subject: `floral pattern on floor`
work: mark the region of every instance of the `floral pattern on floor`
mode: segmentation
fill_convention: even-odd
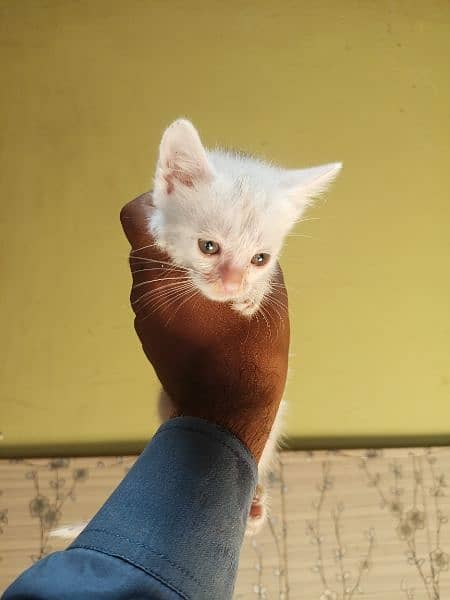
[[[450,473],[450,447],[431,448],[297,452],[281,452],[270,479],[271,515],[267,525],[257,537],[245,539],[234,599],[323,600],[350,600],[357,598],[376,600],[444,600],[450,597],[450,501],[447,488],[447,479]],[[0,592],[20,573],[35,561],[53,551],[64,548],[66,542],[48,535],[53,528],[89,519],[133,464],[135,457],[93,457],[11,460],[0,460]]]

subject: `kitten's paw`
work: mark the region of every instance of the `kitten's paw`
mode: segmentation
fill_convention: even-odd
[[[259,308],[259,304],[251,300],[247,299],[247,300],[238,301],[233,302],[232,306],[233,310],[234,310],[247,317],[251,317]]]
[[[265,492],[262,486],[258,485],[251,505],[246,527],[245,536],[251,536],[256,535],[260,531],[266,520],[267,516],[267,509]]]

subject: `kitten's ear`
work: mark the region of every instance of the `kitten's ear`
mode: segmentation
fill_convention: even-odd
[[[302,210],[312,203],[313,199],[325,192],[339,173],[342,167],[342,163],[332,163],[324,165],[300,170],[289,170],[284,173],[282,177],[282,186],[287,193],[293,200],[298,210]]]
[[[197,131],[190,121],[183,119],[178,119],[167,128],[162,137],[159,152],[159,156],[155,179],[155,191],[159,190],[169,194],[173,192],[177,186],[193,187],[198,183],[210,180],[213,175],[213,170],[208,161],[206,153]]]

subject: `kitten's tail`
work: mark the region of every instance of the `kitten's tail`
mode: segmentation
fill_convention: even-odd
[[[49,536],[63,539],[70,540],[74,539],[83,531],[87,524],[87,522],[83,522],[79,523],[71,524],[58,528],[54,529],[49,532]]]

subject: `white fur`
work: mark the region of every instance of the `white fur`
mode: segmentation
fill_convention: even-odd
[[[315,197],[323,193],[341,170],[342,163],[334,163],[298,170],[287,170],[242,154],[218,149],[210,151],[203,146],[197,131],[189,121],[181,118],[170,125],[163,134],[154,181],[153,199],[155,208],[150,224],[151,231],[160,247],[165,250],[177,265],[186,269],[193,283],[206,297],[216,301],[231,301],[234,309],[249,317],[257,311],[270,287],[270,281],[276,267],[277,259],[287,234]],[[259,531],[266,517],[268,500],[264,488],[264,480],[271,467],[276,447],[281,434],[284,404],[282,402],[259,464],[259,501],[263,510],[261,519],[249,519],[246,533],[251,535]],[[242,287],[233,296],[226,292],[220,280],[220,264],[227,262],[242,273]],[[209,256],[202,254],[198,247],[198,239],[216,241],[220,246],[220,254]],[[54,530],[51,535],[67,538],[75,537],[85,527],[84,523]],[[168,420],[172,408],[170,398],[162,391],[159,402],[160,420]],[[251,262],[252,256],[262,252],[270,254],[270,261],[263,267],[254,266]]]
[[[71,540],[77,537],[83,530],[86,526],[88,522],[80,522],[82,523],[73,524],[57,528],[50,531],[49,534],[50,537],[54,537]]]
[[[156,241],[171,257],[176,264],[187,269],[193,282],[204,295],[215,301],[233,301],[235,307],[241,312],[245,304],[252,303],[248,315],[257,310],[269,286],[283,242],[288,232],[315,197],[322,193],[337,175],[343,165],[336,163],[300,170],[287,170],[241,154],[220,150],[209,151],[204,148],[197,132],[191,122],[181,119],[170,125],[163,135],[154,182],[153,200],[156,207],[150,225]],[[219,268],[224,262],[228,262],[242,272],[242,286],[237,295],[226,294],[221,286]],[[221,246],[220,254],[210,256],[202,254],[198,247],[198,239],[213,240]],[[270,261],[263,267],[252,265],[251,260],[254,255],[262,252],[270,254]]]
[[[245,155],[218,149],[211,151],[204,148],[197,131],[189,121],[180,119],[170,125],[163,134],[155,177],[153,199],[156,208],[150,224],[151,230],[159,246],[167,252],[176,264],[187,269],[193,283],[206,297],[216,301],[231,301],[234,309],[247,316],[254,315],[270,288],[270,283],[286,235],[315,197],[323,193],[341,170],[341,163],[335,163],[299,170],[287,170]],[[277,415],[259,464],[259,502],[264,510],[260,519],[249,519],[246,534],[255,534],[264,522],[267,510],[267,498],[263,484],[271,465],[282,428],[283,402]],[[234,296],[227,293],[220,281],[220,265],[227,261],[242,273],[242,287]],[[198,239],[211,240],[220,244],[220,254],[206,257],[198,248]],[[160,398],[159,409],[162,420],[170,417],[171,399],[163,392]],[[270,254],[270,261],[263,267],[254,266],[251,262],[252,256],[262,252]]]

